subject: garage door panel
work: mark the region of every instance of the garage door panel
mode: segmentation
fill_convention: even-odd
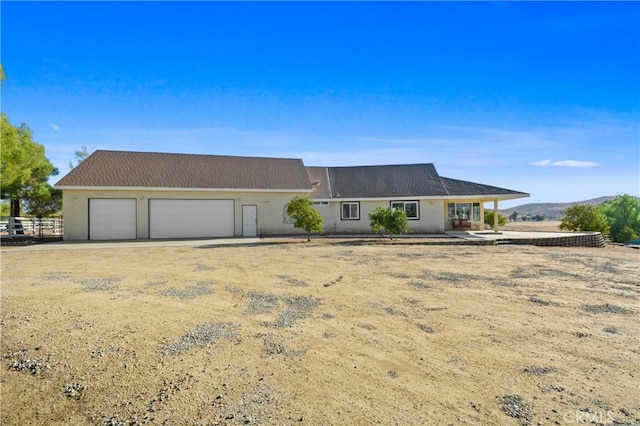
[[[173,199],[150,199],[149,204],[149,218],[150,238],[185,238],[208,237],[234,237],[234,200]]]
[[[136,199],[89,199],[89,239],[96,240],[136,239]]]

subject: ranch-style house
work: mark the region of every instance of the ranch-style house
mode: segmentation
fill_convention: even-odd
[[[301,231],[294,228],[286,213],[287,203],[296,195],[309,194],[322,218],[325,232],[339,234],[371,234],[368,215],[377,207],[403,208],[407,214],[410,231],[415,234],[441,233],[448,230],[461,229],[479,230],[484,228],[484,203],[493,201],[493,210],[497,213],[498,201],[529,197],[527,193],[466,181],[441,177],[433,164],[418,164],[330,167],[306,167],[300,159],[182,154],[97,150],[66,175],[55,186],[63,191],[64,240],[106,240],[229,237],[294,234]]]

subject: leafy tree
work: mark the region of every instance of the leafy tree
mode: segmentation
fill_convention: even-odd
[[[307,232],[308,241],[310,241],[310,236],[311,232],[322,232],[322,217],[319,212],[312,207],[312,202],[308,196],[296,196],[288,203],[286,211],[287,215],[293,219],[293,224],[295,228],[302,229]]]
[[[29,214],[39,218],[47,217],[59,213],[62,207],[62,190],[54,189],[49,183],[42,183],[29,189],[25,198],[25,211]]]
[[[382,228],[384,232],[389,234],[392,241],[395,235],[399,235],[409,233],[407,217],[404,209],[400,208],[393,209],[390,207],[386,208],[378,207],[368,215],[370,220],[370,225],[374,233],[379,233]]]
[[[0,203],[0,216],[4,217],[9,216],[10,216],[10,204],[9,200],[1,200]]]
[[[563,217],[559,226],[559,230],[580,231],[589,231],[600,232],[604,234],[608,233],[609,227],[605,216],[598,206],[588,205],[574,205],[562,211]]]
[[[494,225],[494,212],[492,211],[485,211],[484,216],[484,223],[488,225],[493,227]],[[498,225],[501,226],[505,226],[507,223],[507,217],[503,215],[499,214],[498,219]]]
[[[609,226],[609,235],[612,240],[618,242],[628,242],[637,239],[640,232],[640,201],[636,198],[627,194],[619,195],[614,199],[599,206],[606,219]]]
[[[76,150],[74,153],[74,157],[76,162],[76,165],[72,162],[69,163],[69,168],[72,169],[86,159],[90,154],[86,146],[82,146],[80,150]]]
[[[509,216],[509,220],[512,221],[517,221],[517,220],[519,213],[516,211],[515,211]]]
[[[537,214],[532,217],[533,222],[534,221],[542,221],[546,220],[546,215],[542,214]]]
[[[59,174],[57,170],[46,157],[44,146],[33,141],[31,131],[26,124],[16,127],[11,124],[6,115],[2,113],[1,118],[2,149],[0,153],[0,180],[2,184],[0,194],[2,198],[9,198],[11,202],[10,214],[15,217],[20,216],[21,204],[21,199],[27,199],[33,189],[45,183],[50,176]]]

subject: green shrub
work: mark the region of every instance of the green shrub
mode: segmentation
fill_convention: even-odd
[[[385,208],[381,207],[377,207],[373,212],[369,214],[370,225],[374,233],[378,233],[382,230],[390,235],[390,239],[393,240],[394,236],[408,233],[408,223],[406,214],[404,210],[400,208],[391,209],[391,207]]]
[[[600,232],[607,235],[609,228],[605,215],[602,213],[601,209],[596,206],[588,205],[574,205],[562,211],[563,217],[558,229],[572,231],[587,231]]]

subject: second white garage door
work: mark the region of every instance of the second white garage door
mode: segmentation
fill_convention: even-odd
[[[185,238],[208,237],[234,237],[234,200],[162,199],[150,199],[149,204],[149,224],[150,238]]]

